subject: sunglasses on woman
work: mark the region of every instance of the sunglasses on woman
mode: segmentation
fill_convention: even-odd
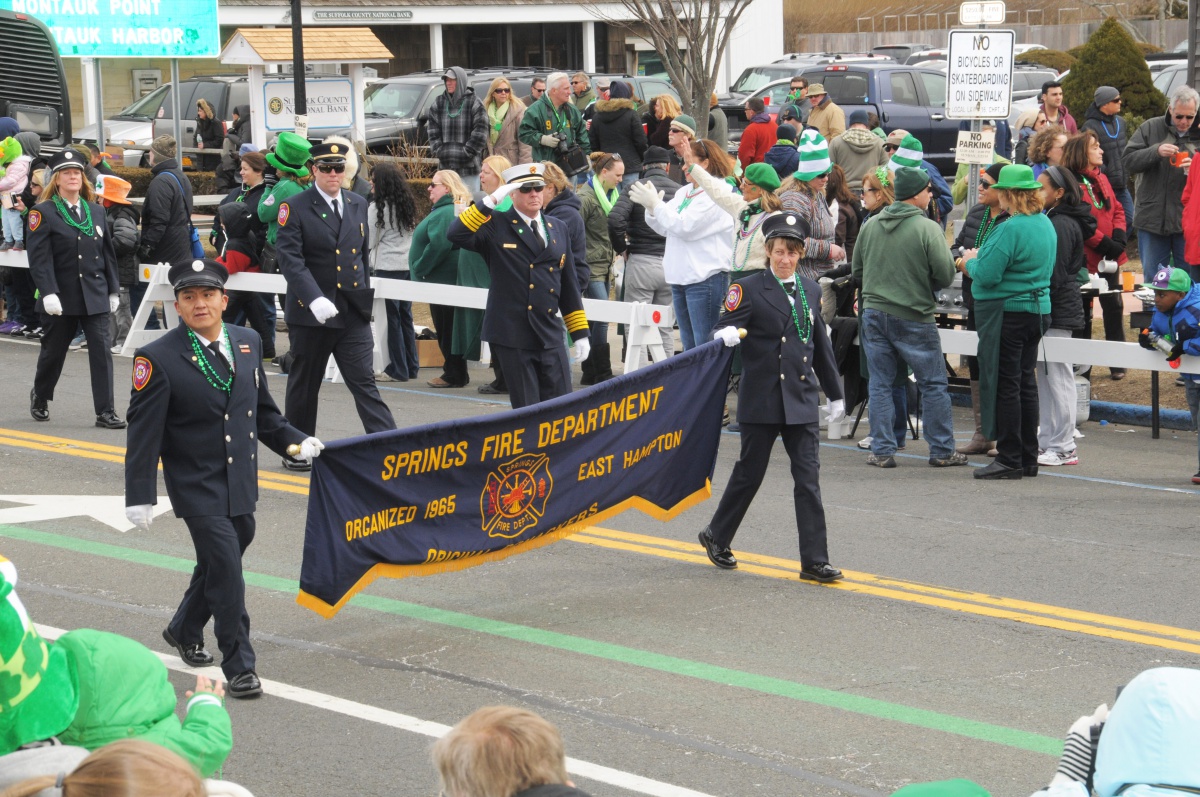
[[[508,88],[497,88],[493,93],[500,94],[510,94],[512,89]]]

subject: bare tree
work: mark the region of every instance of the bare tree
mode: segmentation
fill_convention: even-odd
[[[619,2],[631,13],[633,20],[610,19],[593,4],[589,9],[610,24],[648,37],[661,57],[672,83],[681,96],[683,110],[697,120],[699,136],[703,136],[710,105],[710,97],[716,83],[719,63],[728,45],[730,37],[741,16],[753,0],[623,0]],[[679,47],[680,40],[686,41],[686,48]]]

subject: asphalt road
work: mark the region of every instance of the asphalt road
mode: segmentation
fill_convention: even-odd
[[[578,785],[595,795],[878,795],[910,782],[966,776],[1004,797],[1024,797],[1050,780],[1066,728],[1146,667],[1200,665],[1195,585],[1199,579],[1195,435],[1083,424],[1079,465],[1010,484],[976,482],[968,468],[929,469],[925,442],[910,442],[895,471],[871,469],[851,440],[826,444],[821,450],[832,559],[848,576],[835,588],[801,582],[785,455],[781,448],[733,546],[743,567],[728,573],[709,566],[695,538],[711,514],[738,452],[737,435],[723,434],[712,498],[664,524],[631,510],[581,535],[519,556],[452,574],[376,583],[332,620],[296,605],[307,479],[281,470],[266,450],[256,540],[245,556],[252,629],[268,694],[256,701],[230,701],[236,744],[223,773],[261,797],[341,794],[421,796],[438,793],[429,753],[432,736],[482,705],[508,702],[540,712],[561,727]],[[184,524],[167,513],[147,532],[118,530],[80,512],[120,513],[125,433],[93,428],[85,354],[72,353],[47,424],[34,423],[26,412],[37,347],[0,340],[0,454],[5,476],[0,505],[0,552],[17,563],[21,593],[35,621],[55,629],[93,627],[126,634],[165,654],[160,633],[183,591],[194,555]],[[426,390],[422,382],[381,386],[401,426],[480,415],[505,407],[473,390]],[[324,386],[318,434],[327,440],[357,434],[361,429],[344,385]],[[36,520],[12,496],[111,496],[83,507],[55,498]],[[129,360],[117,357],[118,413],[127,406]],[[969,436],[967,413],[955,410],[958,435]],[[285,376],[269,379],[281,404]],[[192,677],[173,672],[181,693]]]

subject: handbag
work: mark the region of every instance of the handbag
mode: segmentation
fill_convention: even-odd
[[[589,169],[589,158],[577,144],[572,144],[564,150],[555,149],[555,162],[563,171],[567,177],[572,177]]]
[[[192,224],[189,213],[188,224],[191,248],[193,258],[200,259],[204,257],[204,251],[197,228]],[[177,176],[172,171],[164,171],[177,183],[184,206],[185,212],[187,212],[186,202],[182,190],[182,186]]]

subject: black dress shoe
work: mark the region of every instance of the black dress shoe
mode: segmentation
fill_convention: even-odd
[[[486,383],[478,386],[477,390],[480,394],[491,395],[496,395],[507,394],[508,390],[502,390],[496,387],[494,383]]]
[[[302,472],[307,472],[311,471],[311,463],[303,460],[296,460],[286,457],[282,458],[282,466],[288,470]]]
[[[841,571],[830,564],[826,562],[803,566],[799,574],[800,579],[816,581],[822,583],[828,583],[842,579],[843,575]]]
[[[261,681],[253,670],[249,670],[238,675],[229,680],[226,691],[231,698],[247,698],[260,696],[262,692]]]
[[[96,417],[95,426],[110,429],[123,429],[127,426],[126,422],[118,417],[113,410],[109,409],[97,416]]]
[[[1029,465],[1023,466],[1023,476],[1031,478],[1038,476],[1039,466],[1035,464],[1036,465]]]
[[[165,629],[162,634],[164,639],[169,645],[177,650],[182,660],[190,666],[199,667],[211,665],[214,660],[213,656],[204,648],[203,644],[180,645],[170,633],[169,629]]]
[[[46,400],[39,398],[36,394],[35,389],[31,389],[30,398],[30,412],[32,417],[35,421],[44,422],[49,420],[48,404]]]
[[[1024,475],[1024,468],[1019,466],[1017,467],[1010,467],[1003,464],[997,459],[992,461],[989,465],[978,469],[972,474],[975,479],[987,479],[991,480],[1006,479],[1021,479]]]
[[[710,529],[706,527],[698,536],[700,542],[705,549],[710,562],[722,569],[736,569],[737,561],[729,548],[719,548],[712,537]]]

